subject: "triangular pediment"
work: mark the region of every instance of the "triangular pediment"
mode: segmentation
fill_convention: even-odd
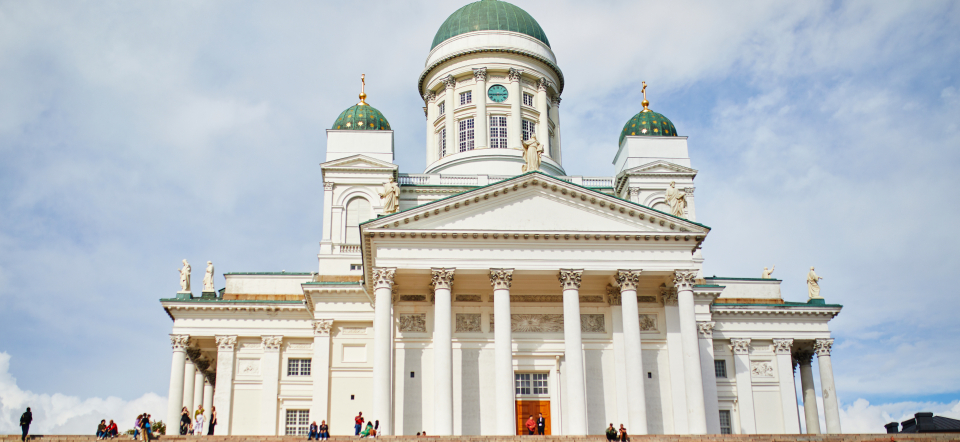
[[[538,172],[526,174],[364,223],[364,229],[398,229],[454,231],[571,232],[638,234],[704,234],[709,231],[708,227],[564,181]]]
[[[390,163],[360,154],[355,155],[327,162],[321,164],[321,169],[329,170],[342,169],[390,169],[395,170],[399,167],[396,164]]]
[[[677,174],[694,176],[699,172],[695,169],[687,167],[663,160],[658,160],[653,162],[647,163],[627,170],[622,173],[631,175],[654,174]]]

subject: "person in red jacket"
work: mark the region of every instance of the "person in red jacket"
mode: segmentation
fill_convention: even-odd
[[[528,434],[530,435],[534,435],[536,430],[536,422],[531,414],[525,424],[525,425],[528,430]]]
[[[107,427],[107,433],[109,437],[113,438],[118,436],[118,427],[116,423],[112,420],[110,420],[110,422],[108,426]]]

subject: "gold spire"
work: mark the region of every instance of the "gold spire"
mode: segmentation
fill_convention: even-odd
[[[367,105],[365,102],[366,95],[364,91],[365,87],[365,74],[362,74],[361,77],[361,92],[359,95],[360,101],[357,105]]]
[[[641,91],[643,95],[643,100],[641,103],[644,109],[640,112],[653,112],[648,108],[649,102],[648,100],[647,100],[645,91],[647,87],[646,81],[642,81],[642,89]]]

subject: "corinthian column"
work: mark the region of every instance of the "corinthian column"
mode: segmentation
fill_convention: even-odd
[[[644,373],[642,361],[641,334],[637,301],[637,286],[641,270],[617,270],[617,280],[620,287],[625,359],[628,406],[628,424],[631,432],[638,435],[647,434],[644,382]]]
[[[329,420],[329,387],[330,347],[330,334],[333,320],[316,320],[313,324],[314,333],[313,356],[311,367],[311,374],[313,385],[313,395],[312,404],[309,416],[312,421]]]
[[[218,408],[217,418],[218,422],[214,430],[217,435],[230,435],[231,431],[232,401],[235,348],[237,341],[237,335],[227,336],[217,335],[215,339],[218,347],[217,358],[216,384],[214,394],[213,406]],[[169,421],[172,423],[177,421]]]
[[[521,114],[522,92],[521,77],[523,71],[511,68],[508,70],[509,89],[508,93],[511,109],[508,126],[508,148],[522,149],[522,118]]]
[[[282,335],[261,336],[262,341],[263,353],[261,365],[262,369],[261,411],[260,415],[261,423],[261,435],[278,436],[278,413],[279,379],[280,351],[283,337]]]
[[[436,106],[434,103],[436,96],[432,91],[428,91],[423,96],[426,121],[426,149],[427,153],[426,158],[427,167],[440,158],[439,152],[437,147],[434,122],[438,116]]]
[[[391,435],[393,431],[392,420],[392,408],[390,383],[391,371],[391,354],[393,350],[392,333],[392,291],[396,269],[390,268],[374,267],[372,271],[375,298],[373,376],[373,400],[374,414],[381,422],[381,426]]]
[[[486,112],[486,101],[487,97],[486,90],[486,84],[487,68],[481,68],[473,69],[476,85],[473,93],[476,106],[475,129],[475,148],[479,149],[488,147],[488,140],[489,136],[488,125],[488,118]]]
[[[813,353],[808,350],[797,351],[796,357],[799,365],[801,381],[801,387],[804,404],[804,413],[806,429],[807,434],[821,434],[814,381],[812,370],[812,361]]]
[[[563,291],[564,339],[565,343],[566,375],[566,393],[569,421],[568,427],[571,435],[587,435],[586,414],[585,381],[584,376],[582,342],[580,318],[579,291],[583,269],[561,269],[558,275]]]
[[[541,77],[538,83],[538,91],[536,105],[539,116],[536,133],[539,141],[546,147],[545,152],[548,157],[552,156],[552,147],[549,138],[549,120],[547,103],[549,98],[547,96],[550,83],[545,77]],[[635,429],[633,434],[645,434],[643,433],[637,433]]]
[[[494,299],[495,377],[495,409],[496,435],[514,435],[516,431],[515,398],[512,350],[512,331],[510,301],[510,290],[512,283],[513,269],[490,269],[490,279],[494,293]]]
[[[183,399],[181,406],[186,408],[192,413],[194,405],[194,394],[196,374],[197,370],[193,360],[188,357],[185,359],[184,374]]]
[[[793,339],[773,339],[777,361],[784,426],[784,434],[800,434],[796,391],[796,387],[793,374],[793,368],[792,353]]]
[[[721,431],[719,417],[719,411],[718,394],[714,364],[713,335],[713,330],[715,326],[715,322],[697,322],[699,337],[700,365],[703,381],[705,409],[707,428],[708,434],[720,434]]]
[[[839,410],[838,400],[837,400],[832,367],[830,356],[832,346],[834,339],[817,339],[814,345],[814,349],[818,358],[821,381],[821,390],[824,406],[824,410],[826,425],[826,432],[829,434],[837,434],[841,433]]]
[[[706,422],[702,374],[700,366],[698,334],[695,315],[693,292],[693,287],[697,271],[692,270],[675,271],[674,282],[678,292],[678,303],[680,318],[680,326],[684,367],[685,386],[688,416],[688,429],[691,434],[706,434]]]
[[[756,434],[756,424],[749,352],[751,339],[731,339],[734,354],[737,395],[739,406],[740,427],[742,434]]]
[[[446,153],[448,154],[459,152],[454,114],[458,103],[455,103],[455,93],[456,80],[451,74],[442,80],[445,85],[445,111],[446,115],[445,119],[446,137]]]
[[[434,353],[434,436],[449,436],[453,434],[453,389],[452,366],[452,304],[451,293],[455,270],[451,268],[433,268],[431,283],[435,291],[434,334],[433,344]]]
[[[186,348],[189,344],[189,335],[177,335],[171,334],[170,338],[173,352],[170,383],[168,395],[168,407],[167,422],[179,422],[184,396],[184,384],[186,353],[185,352]]]

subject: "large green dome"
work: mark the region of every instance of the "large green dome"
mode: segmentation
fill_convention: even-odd
[[[382,113],[368,104],[361,102],[344,110],[337,119],[331,129],[336,130],[391,130],[389,123]]]
[[[525,34],[539,40],[549,47],[549,42],[544,32],[535,19],[522,9],[512,4],[497,0],[481,0],[464,6],[450,15],[438,30],[432,43],[431,50],[444,41],[455,36],[475,31],[490,30],[511,31]]]
[[[674,125],[668,118],[661,114],[645,108],[645,109],[632,117],[625,125],[620,135],[619,141],[621,144],[626,136],[677,136],[676,129]]]

